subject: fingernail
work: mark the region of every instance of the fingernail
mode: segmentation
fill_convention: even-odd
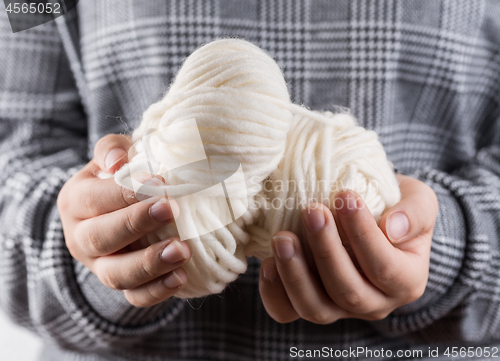
[[[326,222],[325,216],[322,208],[316,207],[311,207],[302,212],[303,216],[305,225],[308,231],[312,233],[318,232],[320,230],[325,226]]]
[[[354,213],[358,209],[357,198],[355,194],[349,191],[345,191],[338,195],[335,202],[335,206],[338,211],[342,214],[347,215]]]
[[[188,258],[185,250],[183,246],[176,240],[166,246],[163,251],[161,255],[161,258],[165,263],[172,264],[182,261]]]
[[[127,153],[123,149],[119,148],[114,148],[116,149],[113,149],[106,155],[105,160],[105,165],[108,170],[110,169],[124,157]]]
[[[388,219],[387,231],[389,237],[392,242],[397,242],[407,234],[409,230],[409,221],[407,217],[403,212],[397,212],[390,215]]]
[[[265,279],[269,282],[273,284],[278,280],[278,274],[275,266],[271,264],[267,263],[265,263],[263,267],[263,275]]]
[[[294,256],[295,252],[293,241],[290,237],[279,235],[272,238],[275,251],[278,258],[284,261],[288,261]]]
[[[150,217],[157,222],[162,223],[174,219],[174,215],[175,213],[172,204],[174,202],[169,202],[166,198],[162,198],[151,206],[149,210]]]
[[[163,282],[166,287],[170,289],[174,289],[179,287],[184,284],[184,282],[178,274],[174,271],[172,271],[171,274],[166,277]]]

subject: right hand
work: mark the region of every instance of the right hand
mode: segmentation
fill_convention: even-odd
[[[176,201],[162,198],[155,203],[138,201],[134,193],[117,185],[113,179],[101,179],[96,176],[99,171],[114,173],[127,161],[127,152],[130,147],[130,137],[112,134],[100,139],[95,146],[94,157],[86,166],[67,181],[60,192],[57,201],[67,247],[73,257],[90,269],[104,285],[113,289],[123,290],[126,298],[133,305],[139,307],[149,307],[170,298],[187,283],[187,273],[181,268],[191,257],[189,246],[178,238],[171,238],[145,247],[133,247],[141,242],[144,236],[172,222],[178,215],[179,209]]]

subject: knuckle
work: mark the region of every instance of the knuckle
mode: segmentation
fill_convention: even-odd
[[[335,254],[334,250],[331,248],[325,247],[321,249],[317,249],[315,253],[314,251],[314,258],[317,260],[323,261],[326,260],[330,260],[334,258]]]
[[[392,312],[385,310],[378,310],[365,315],[367,316],[363,318],[370,321],[376,321],[384,319]]]
[[[428,193],[429,197],[435,198],[436,202],[437,201],[437,197],[434,191],[427,183],[423,182],[420,183],[422,187],[422,191]]]
[[[376,271],[375,272],[374,277],[378,282],[379,283],[383,285],[391,285],[393,286],[399,284],[399,280],[400,272],[395,268],[397,267],[386,266],[382,266]]]
[[[436,216],[438,212],[439,204],[438,198],[434,190],[427,184],[423,182],[419,181],[421,186],[420,191],[421,196],[422,194],[422,199],[425,200],[425,206],[426,212],[424,212],[417,214],[420,218],[419,217],[420,224],[426,227],[430,227],[433,222],[429,223],[429,220],[433,220]]]
[[[281,324],[284,324],[292,322],[297,318],[290,315],[278,314],[274,315],[270,315],[275,321]]]
[[[116,276],[112,273],[108,271],[103,271],[105,272],[100,272],[100,276],[99,278],[103,284],[109,288],[117,290],[124,290],[125,288],[123,285]]]
[[[160,293],[158,291],[157,286],[156,288],[157,282],[153,282],[146,285],[147,291],[148,291],[149,299],[150,304],[153,305],[158,303],[162,301],[166,298]]]
[[[330,317],[327,313],[323,312],[318,312],[311,314],[302,316],[302,318],[306,320],[315,324],[319,324],[323,325],[326,324],[331,323]]]
[[[65,237],[65,241],[66,247],[72,257],[80,261],[81,263],[81,260],[79,256],[78,248],[76,242],[71,239],[68,239],[68,237]]]
[[[82,193],[82,203],[84,207],[84,209],[88,211],[92,214],[96,215],[98,214],[97,209],[97,204],[96,199],[98,199],[94,196],[94,192],[92,187],[89,187],[83,195]]]
[[[434,218],[436,217],[439,209],[439,203],[438,198],[435,192],[434,191],[430,186],[426,185],[428,187],[429,191],[429,196],[430,200],[429,203],[433,212],[432,214]]]
[[[151,247],[146,248],[141,258],[140,262],[142,269],[143,272],[145,276],[150,278],[154,278],[157,273],[156,266],[157,266],[157,262],[156,262],[158,257],[157,253],[153,246],[149,246]]]
[[[287,284],[293,287],[301,287],[301,286],[303,283],[303,278],[302,276],[298,274],[294,274],[284,273],[285,274],[280,274],[282,281],[285,284]]]
[[[83,263],[84,263],[84,258],[86,258],[85,250],[81,245],[85,243],[80,240],[81,235],[78,231],[78,224],[64,229],[64,221],[63,223],[63,228],[65,245],[72,257]]]
[[[405,304],[412,302],[420,298],[424,293],[426,288],[426,284],[411,288],[408,293],[408,296],[406,300]]]
[[[144,308],[152,306],[151,304],[150,304],[145,300],[137,298],[133,292],[128,292],[126,291],[124,292],[126,300],[132,305],[132,306],[140,308]]]
[[[95,255],[97,256],[106,254],[106,248],[104,244],[101,239],[97,236],[90,234],[85,240],[86,249],[87,249],[90,254]]]
[[[135,236],[141,235],[141,228],[139,224],[135,218],[133,216],[130,211],[125,213],[125,226],[126,230],[130,235]]]
[[[365,228],[356,233],[349,236],[349,240],[352,242],[356,242],[369,238],[373,231],[371,229],[367,228]]]
[[[286,318],[280,315],[271,315],[271,319],[272,317],[277,323],[284,324],[288,323],[288,322]]]
[[[370,311],[367,305],[363,300],[362,296],[357,292],[352,290],[348,290],[337,295],[335,299],[336,303],[340,306],[348,311],[358,313],[365,313]]]
[[[57,199],[57,206],[59,210],[63,210],[66,211],[69,207],[68,197],[67,197],[68,181],[64,184],[59,193]]]

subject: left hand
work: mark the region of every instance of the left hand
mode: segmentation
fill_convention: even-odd
[[[431,241],[438,210],[437,198],[433,190],[421,181],[406,176],[398,175],[402,197],[400,202],[384,213],[379,226],[359,195],[352,191],[344,191],[337,195],[335,204],[340,206],[335,210],[338,227],[330,210],[321,204],[302,211],[308,249],[303,247],[298,237],[292,232],[281,231],[274,236],[272,241],[274,256],[263,261],[261,267],[259,286],[264,306],[271,317],[278,322],[285,323],[301,318],[317,324],[328,324],[343,318],[356,318],[368,320],[383,319],[394,310],[419,298],[424,292],[428,278]],[[316,269],[309,267],[305,253],[310,253]],[[342,242],[352,249],[352,259]]]

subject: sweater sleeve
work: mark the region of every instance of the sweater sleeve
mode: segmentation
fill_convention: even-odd
[[[500,159],[500,147],[498,143],[480,149],[471,162],[450,173],[428,168],[419,170],[412,175],[430,185],[438,196],[439,210],[431,247],[430,268],[429,278],[426,290],[420,299],[395,311],[387,318],[372,324],[382,332],[394,336],[410,333],[427,342],[434,342],[451,340],[460,341],[486,341],[490,339],[499,339],[500,331]]]
[[[132,338],[137,341],[164,326],[184,305],[179,299],[147,309],[138,309],[127,303],[122,292],[108,289],[86,268],[71,257],[66,247],[56,203],[57,196],[64,183],[88,161],[87,121],[67,56],[53,21],[28,30],[13,34],[2,2],[0,9],[0,127],[0,305],[15,322],[30,329],[49,341],[71,349],[89,350],[110,347],[117,344],[129,343]]]

